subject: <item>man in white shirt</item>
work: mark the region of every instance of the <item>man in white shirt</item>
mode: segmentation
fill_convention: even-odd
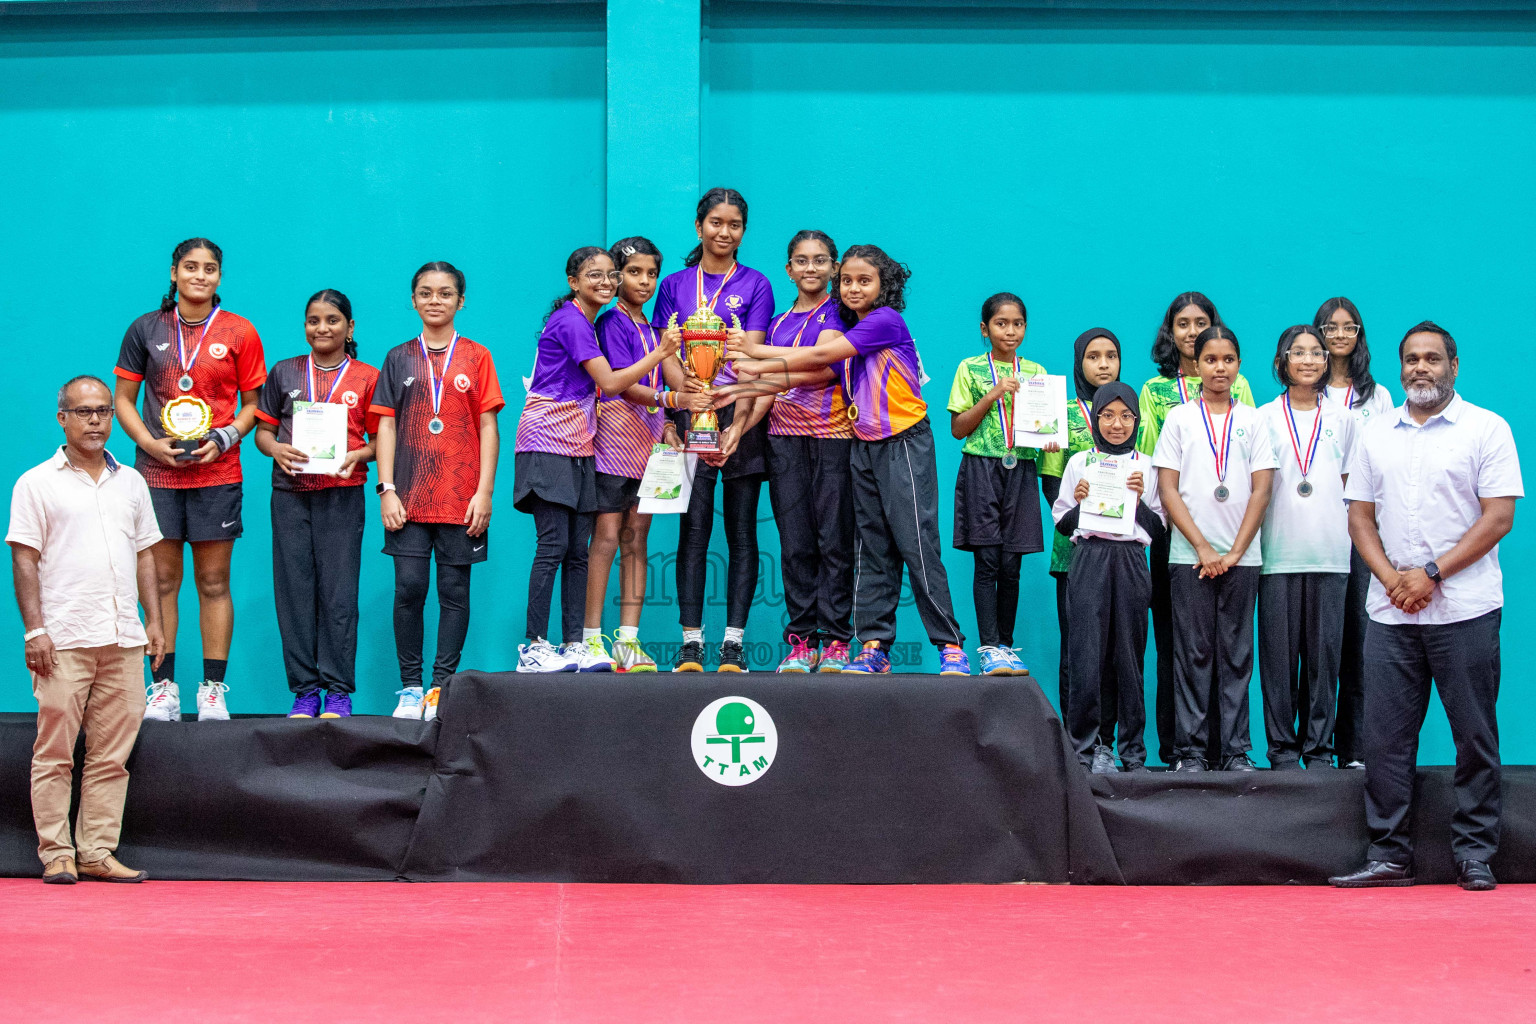
[[[1503,599],[1498,543],[1512,527],[1516,499],[1524,493],[1512,432],[1502,417],[1464,401],[1454,390],[1458,367],[1455,339],[1428,320],[1411,329],[1399,346],[1406,403],[1392,415],[1377,419],[1360,434],[1346,489],[1352,540],[1374,575],[1367,600],[1370,621],[1366,638],[1365,801],[1372,841],[1364,868],[1329,880],[1340,887],[1413,885],[1411,806],[1418,740],[1433,680],[1445,709],[1457,751],[1452,846],[1462,888],[1485,891],[1496,884],[1488,862],[1498,847],[1501,800],[1496,704],[1500,677],[1499,631]]]
[[[15,588],[25,630],[25,659],[39,706],[31,779],[31,796],[45,883],[74,883],[78,876],[113,882],[142,882],[148,874],[125,867],[113,855],[119,839],[128,778],[125,764],[136,739],[145,706],[143,664],[146,650],[157,667],[165,651],[151,546],[161,539],[147,485],[136,469],[119,464],[104,448],[112,430],[113,392],[97,377],[72,378],[60,391],[58,414],[67,442],[46,461],[23,474],[14,487],[9,532]],[[80,811],[72,841],[69,822],[74,748],[83,723],[86,733],[86,757],[82,772]]]

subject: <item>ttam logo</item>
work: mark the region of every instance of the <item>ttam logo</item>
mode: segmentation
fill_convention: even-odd
[[[467,392],[471,385],[470,379],[466,374],[460,373],[454,379],[454,386],[462,393]]]
[[[229,351],[227,346],[221,343],[215,343],[209,346],[209,355],[215,359],[222,359],[226,357]]]
[[[755,701],[740,696],[727,696],[711,702],[697,716],[690,736],[694,762],[708,778],[720,784],[733,787],[750,784],[766,773],[776,758],[778,737],[776,727],[769,713]]]
[[[355,391],[349,390],[342,393],[342,399],[345,405],[351,408],[356,408],[359,400],[359,397]]]

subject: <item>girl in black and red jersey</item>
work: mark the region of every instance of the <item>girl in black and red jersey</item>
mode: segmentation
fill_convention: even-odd
[[[256,404],[266,373],[260,337],[248,321],[220,307],[221,249],[204,237],[182,241],[172,253],[170,290],[157,310],[137,318],[125,333],[116,368],[115,412],[125,432],[138,444],[136,467],[148,482],[163,539],[153,547],[167,650],[150,688],[144,717],[164,721],[181,719],[180,696],[174,676],[178,597],[183,575],[183,545],[190,542],[200,606],[203,671],[196,702],[199,720],[228,720],[225,677],[233,625],[229,578],[233,541],[242,534],[242,476],[237,445],[255,424]],[[168,406],[172,422],[197,432],[184,451],[164,426]],[[141,388],[144,393],[143,416],[137,407]]]
[[[424,327],[419,335],[387,352],[369,411],[381,416],[375,441],[386,553],[394,557],[396,581],[394,627],[402,684],[393,718],[435,720],[441,685],[457,668],[469,624],[470,566],[486,559],[499,440],[497,413],[505,406],[490,350],[458,334],[453,320],[465,301],[465,276],[449,262],[427,262],[412,278],[412,301]],[[424,608],[433,556],[437,561],[439,625],[431,688],[423,692]]]
[[[263,388],[257,411],[256,447],[274,459],[271,506],[274,575],[278,622],[288,683],[295,696],[290,718],[349,717],[354,689],[366,465],[375,455],[367,434],[377,433],[379,415],[369,412],[379,371],[357,359],[351,302],[338,290],[325,289],[312,296],[306,305],[305,332],[311,352],[275,363]],[[293,444],[294,417],[329,413],[315,408],[317,403],[336,405],[346,426],[345,449],[323,464]]]

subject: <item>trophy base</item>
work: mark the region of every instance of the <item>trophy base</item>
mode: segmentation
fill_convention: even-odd
[[[716,430],[689,430],[685,434],[685,451],[689,453],[717,453],[721,450],[720,445],[720,432]]]
[[[176,440],[173,445],[180,453],[175,457],[178,462],[195,461],[198,457],[193,453],[205,443],[206,439],[197,440]]]

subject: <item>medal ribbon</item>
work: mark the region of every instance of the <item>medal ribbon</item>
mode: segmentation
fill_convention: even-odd
[[[456,329],[448,347],[441,376],[436,374],[424,336],[424,331],[417,339],[427,365],[433,417],[441,419],[439,413],[443,387],[446,381],[456,345],[460,336]]]
[[[1187,386],[1185,382],[1185,375],[1180,371],[1176,376],[1176,384],[1180,397],[1180,404],[1187,403],[1189,399]]]
[[[803,335],[807,326],[815,316],[818,311],[831,301],[829,295],[809,312],[800,327],[789,347],[799,347]],[[769,336],[769,343],[772,344],[778,328],[793,311],[792,309],[780,316],[774,324]]]
[[[1300,440],[1288,391],[1285,396],[1285,403],[1289,432],[1297,462],[1304,480],[1308,477],[1310,468],[1315,458],[1315,453],[1320,437],[1322,407],[1319,402],[1309,444],[1307,448],[1307,457],[1303,458]]]
[[[1347,387],[1344,405],[1346,411],[1350,410],[1352,406],[1353,394],[1353,385],[1352,380]]]
[[[1093,423],[1089,406],[1077,397],[1076,401],[1085,424],[1091,436],[1093,432]]]
[[[1202,397],[1199,401],[1202,414],[1202,420],[1215,461],[1218,480],[1223,484],[1228,466],[1228,458],[1232,426],[1232,409],[1230,405],[1225,417],[1220,447],[1218,448],[1211,415]]]
[[[1002,430],[1005,447],[1011,450],[1015,447],[1012,428],[1013,422],[1013,408],[1006,394],[997,401],[996,408],[999,425]],[[996,366],[990,351],[987,356],[992,383],[995,388],[1000,382]],[[1019,380],[1019,360],[1015,354],[1012,365],[1014,380]],[[1005,419],[1005,407],[1008,413]]]
[[[307,359],[307,386],[306,397],[308,401],[313,402],[316,391],[315,382],[316,368],[312,354]],[[336,370],[336,375],[322,402],[329,403],[350,364],[351,358],[346,358]]]
[[[185,375],[189,375],[198,357],[207,334],[219,310],[215,305],[202,325],[202,331],[189,359],[186,353],[182,328],[185,324],[181,316],[178,306],[175,310],[175,319],[177,340],[178,358]]]
[[[704,272],[701,264],[697,267],[696,285],[697,297],[700,307],[707,306],[713,313],[715,305],[729,280],[734,274],[740,265],[733,260],[731,268],[727,271],[713,296],[706,301],[705,297]]]
[[[649,356],[659,344],[654,328],[642,318],[635,317],[625,303],[619,302],[619,307],[634,326],[640,339],[642,350],[645,356]],[[646,384],[659,393],[661,385],[661,371],[659,362],[646,377]],[[650,345],[645,341],[649,333]]]

